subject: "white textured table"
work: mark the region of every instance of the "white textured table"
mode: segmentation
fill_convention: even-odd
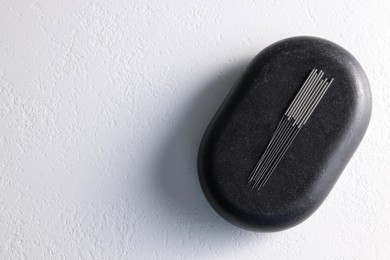
[[[181,1],[58,1],[2,0],[0,6],[0,259],[371,259],[387,259],[390,254],[390,120],[390,31],[389,1]],[[253,233],[236,228],[223,220],[211,209],[201,192],[196,173],[196,152],[204,129],[229,89],[251,59],[266,46],[280,39],[296,35],[312,35],[329,39],[345,47],[360,61],[371,83],[373,98],[373,112],[370,126],[361,145],[322,207],[304,223],[287,231],[269,234]]]

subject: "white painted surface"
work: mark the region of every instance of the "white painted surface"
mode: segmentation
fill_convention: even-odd
[[[388,1],[266,1],[97,1],[1,0],[0,6],[0,259],[371,259],[388,259],[390,252],[390,151],[390,86],[390,5]],[[329,197],[318,211],[304,223],[287,231],[268,234],[252,233],[234,227],[217,216],[207,203],[199,187],[195,169],[197,147],[204,129],[234,81],[241,73],[251,58],[266,46],[280,39],[297,35],[312,35],[327,38],[341,45],[353,53],[363,66],[371,83],[373,96],[373,112],[370,127],[361,145]]]

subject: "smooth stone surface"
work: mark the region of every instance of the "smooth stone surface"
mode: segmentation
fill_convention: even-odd
[[[243,75],[228,95],[207,129],[201,144],[198,157],[198,169],[201,186],[209,202],[220,215],[231,223],[246,229],[258,231],[275,231],[285,229],[300,223],[312,214],[326,198],[361,141],[367,128],[371,113],[371,94],[369,84],[363,69],[352,55],[336,44],[323,39],[310,37],[295,37],[280,41],[268,47],[255,57]],[[300,132],[272,175],[266,186],[257,193],[247,182],[247,178],[268,144],[283,114],[313,67],[325,71],[324,77],[333,77],[334,81],[307,123]]]

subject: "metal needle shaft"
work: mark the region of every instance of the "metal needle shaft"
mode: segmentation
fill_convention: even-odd
[[[313,69],[296,95],[279,122],[273,135],[264,152],[252,171],[248,178],[248,183],[253,182],[252,188],[254,188],[258,190],[266,184],[274,171],[291,145],[301,129],[306,123],[334,80],[322,79],[324,72]]]

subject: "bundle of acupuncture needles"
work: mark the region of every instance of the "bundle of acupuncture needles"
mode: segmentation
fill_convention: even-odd
[[[323,71],[317,71],[317,69],[313,69],[308,77],[284,114],[275,131],[265,151],[250,175],[248,183],[254,182],[252,188],[258,190],[266,184],[273,172],[284,155],[301,129],[305,124],[324,95],[333,81],[333,77],[330,81],[326,78],[322,80]]]

